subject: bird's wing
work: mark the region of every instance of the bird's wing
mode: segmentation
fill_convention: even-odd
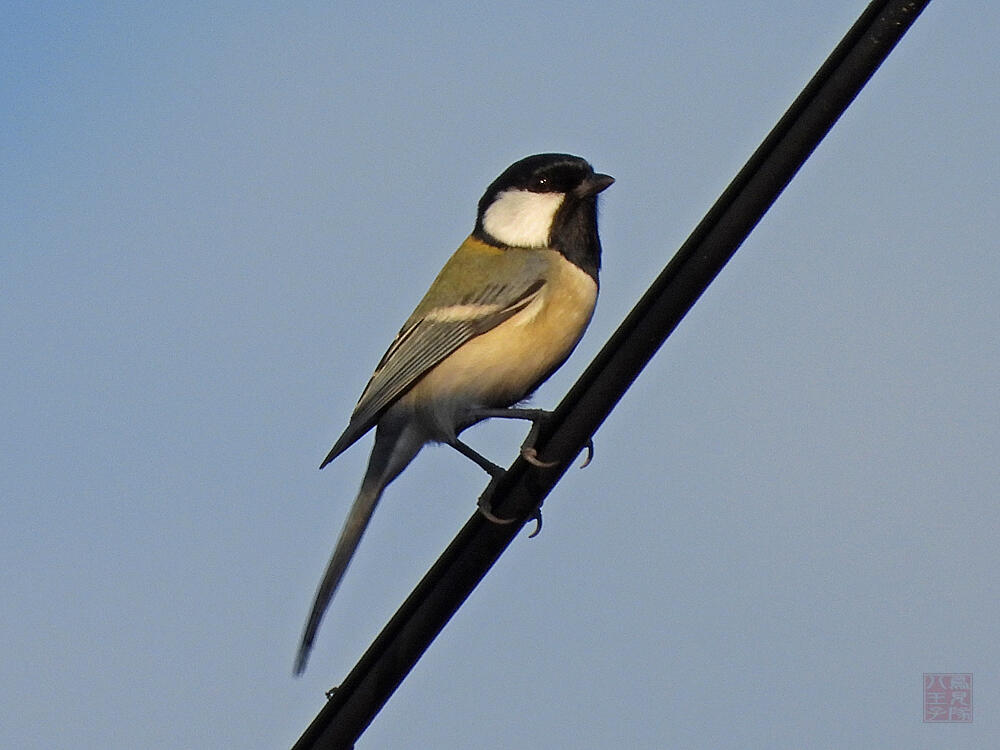
[[[471,339],[494,328],[528,306],[543,289],[545,282],[536,276],[528,280],[523,276],[510,282],[489,283],[479,288],[476,293],[456,300],[451,304],[441,304],[428,308],[423,303],[399,333],[381,360],[355,408],[348,426],[323,462],[321,469],[369,430],[392,403],[406,392],[427,372]]]

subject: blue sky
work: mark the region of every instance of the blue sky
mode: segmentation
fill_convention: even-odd
[[[574,357],[536,394],[535,405],[554,405],[865,6],[862,2],[680,3],[441,3],[408,9],[380,3],[235,4],[8,3],[1,12],[0,249],[0,498],[1,747],[289,747],[470,513],[486,477],[450,449],[428,449],[388,491],[322,628],[306,676],[291,678],[292,659],[311,598],[363,469],[370,438],[320,472],[315,469],[342,428],[374,364],[448,255],[471,229],[480,192],[511,161],[542,150],[576,152],[618,180],[602,199],[604,266],[597,315]],[[568,474],[547,502],[542,536],[517,540],[372,725],[358,747],[793,748],[984,748],[1000,743],[1000,577],[1000,345],[998,7],[959,0],[930,7],[597,434],[594,464]],[[921,722],[921,673],[970,672],[976,676],[973,725],[932,725]],[[509,464],[524,433],[517,425],[484,425],[466,435],[485,454]]]

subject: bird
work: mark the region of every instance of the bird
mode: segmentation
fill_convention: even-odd
[[[320,465],[321,470],[374,427],[375,440],[366,471],[315,596],[296,659],[294,673],[301,676],[322,619],[384,491],[427,443],[449,444],[496,478],[504,471],[459,439],[461,431],[489,417],[538,419],[541,410],[515,408],[564,363],[581,338],[594,312],[602,250],[597,228],[597,198],[615,179],[597,172],[583,157],[547,152],[526,157],[510,165],[488,187],[480,199],[474,229],[445,264],[376,367],[344,430]],[[522,453],[536,465],[543,465],[530,446]],[[481,505],[489,519],[502,522]]]

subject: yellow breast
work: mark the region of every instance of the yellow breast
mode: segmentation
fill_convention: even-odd
[[[467,342],[426,374],[398,403],[399,407],[413,410],[432,431],[442,433],[441,440],[454,436],[454,430],[469,421],[462,416],[471,409],[508,406],[526,398],[535,387],[567,358],[580,339],[593,313],[598,290],[595,280],[555,251],[544,249],[533,251],[550,255],[544,277],[546,282],[536,299],[524,309],[496,327]]]

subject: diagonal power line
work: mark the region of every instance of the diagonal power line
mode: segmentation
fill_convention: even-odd
[[[538,436],[539,454],[558,464],[550,469],[536,469],[519,458],[497,485],[492,504],[497,515],[522,519],[508,525],[496,525],[474,514],[382,631],[297,742],[292,750],[347,749],[357,740],[434,639],[524,525],[657,350],[690,309],[919,15],[930,0],[875,0],[852,27],[557,408]]]

